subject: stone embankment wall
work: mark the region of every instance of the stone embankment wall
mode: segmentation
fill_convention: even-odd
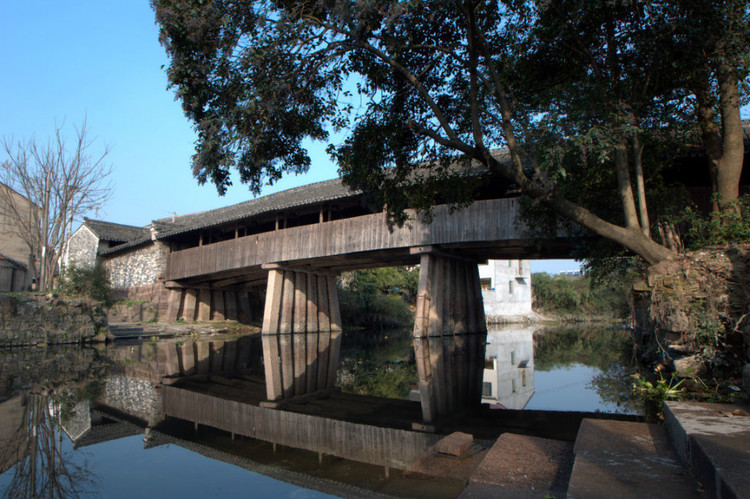
[[[158,321],[159,317],[159,310],[157,304],[151,303],[147,301],[139,301],[131,303],[117,303],[111,306],[107,311],[107,319],[110,324],[117,323],[149,323]]]
[[[22,296],[0,295],[0,346],[23,346],[45,344],[80,343],[93,340],[101,332],[106,332],[107,322],[103,310],[96,304],[84,300],[59,298],[52,295],[36,295]]]

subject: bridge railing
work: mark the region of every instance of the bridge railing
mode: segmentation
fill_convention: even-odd
[[[319,223],[246,236],[211,244],[172,252],[169,256],[167,268],[167,280],[176,280],[247,268],[258,267],[266,263],[294,261],[430,245],[519,240],[529,238],[528,232],[518,218],[520,203],[519,197],[477,201],[468,207],[451,213],[448,205],[442,205],[435,208],[432,223],[425,223],[416,219],[409,222],[403,227],[388,228],[385,214],[381,213]]]

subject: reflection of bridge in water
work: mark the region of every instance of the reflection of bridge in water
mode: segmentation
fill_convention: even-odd
[[[143,436],[146,448],[172,443],[215,459],[219,459],[271,477],[298,485],[342,496],[362,497],[386,484],[399,488],[405,479],[400,470],[426,470],[414,462],[422,463],[430,448],[444,434],[456,431],[470,433],[478,440],[493,440],[507,432],[567,440],[574,438],[583,417],[592,417],[592,413],[577,413],[480,409],[444,423],[437,434],[412,430],[412,423],[421,420],[422,408],[419,402],[378,398],[329,391],[325,396],[293,397],[278,402],[277,408],[264,407],[266,399],[265,380],[256,372],[262,353],[260,334],[231,340],[199,339],[176,342],[118,344],[107,346],[106,375],[97,360],[96,378],[89,387],[79,392],[88,394],[71,410],[60,413],[60,424],[77,448],[130,436]],[[19,422],[33,420],[27,416],[31,404],[16,396],[0,403],[0,412],[8,416],[0,429],[0,440],[9,444],[13,457],[5,466],[25,458],[14,445],[19,440],[19,450],[35,431],[16,432],[26,427]],[[339,471],[353,468],[357,464],[365,475],[380,477],[372,490],[355,487]],[[445,495],[454,496],[464,488],[464,481],[441,481],[443,474],[428,481],[439,480],[438,488],[454,491]],[[85,376],[76,375],[75,388],[85,386]],[[84,356],[86,366],[93,367],[90,356]],[[53,406],[45,400],[40,406],[48,409]],[[333,468],[338,470],[335,478],[328,474]],[[58,390],[69,395],[68,389],[63,386]],[[451,351],[449,342],[440,346]]]
[[[213,458],[235,463],[247,469],[298,485],[344,496],[362,496],[361,491],[353,494],[351,486],[320,479],[321,470],[337,462],[333,457],[377,468],[363,471],[370,475],[399,477],[430,453],[430,448],[444,435],[412,430],[412,422],[421,420],[422,410],[419,402],[379,398],[329,391],[325,397],[295,397],[279,403],[277,408],[263,407],[266,400],[265,381],[253,369],[261,353],[259,337],[255,336],[224,341],[216,340],[146,343],[117,346],[109,350],[109,357],[116,362],[109,367],[98,397],[90,403],[80,405],[73,418],[63,422],[76,445],[80,446],[139,433],[136,427],[145,428],[146,448],[171,443]],[[473,434],[479,440],[494,440],[503,432],[525,433],[552,438],[573,439],[584,413],[544,413],[532,411],[495,411],[484,408],[454,421],[442,432],[461,431]],[[309,451],[298,459],[319,462],[311,474],[306,472],[304,463],[292,464],[294,472],[286,471],[297,454],[283,449],[295,449]],[[458,492],[463,488],[464,482],[445,480],[442,485]]]

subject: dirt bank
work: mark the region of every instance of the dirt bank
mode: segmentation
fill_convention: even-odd
[[[740,386],[743,366],[749,362],[750,354],[750,245],[709,248],[685,254],[653,266],[649,269],[646,278],[635,283],[633,292],[634,298],[635,338],[643,362],[657,368],[674,369],[680,376],[692,378],[714,390]]]

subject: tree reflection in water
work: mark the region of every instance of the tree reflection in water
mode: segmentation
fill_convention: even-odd
[[[23,395],[23,404],[22,418],[14,436],[11,440],[18,444],[6,446],[3,462],[15,462],[11,480],[4,494],[7,498],[60,498],[79,497],[88,493],[88,489],[94,484],[93,477],[85,465],[74,464],[63,450],[63,434],[60,423],[61,414],[48,389],[37,386]]]
[[[537,371],[550,371],[576,365],[583,365],[597,368],[599,372],[593,376],[587,387],[595,390],[603,403],[616,405],[618,413],[638,413],[639,409],[632,393],[630,376],[637,368],[634,357],[632,336],[628,330],[603,326],[573,326],[544,329],[534,334],[535,367]]]

